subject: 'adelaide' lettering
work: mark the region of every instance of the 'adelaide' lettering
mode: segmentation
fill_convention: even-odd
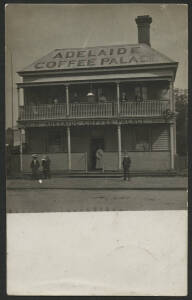
[[[118,48],[117,53],[118,55],[123,54],[125,54],[127,50],[126,48]]]
[[[67,52],[66,53],[66,58],[70,58],[74,57],[75,53],[74,51],[69,51]]]
[[[89,50],[88,52],[88,56],[96,56],[96,53],[95,55],[93,50]]]
[[[98,56],[102,55],[106,56],[107,54],[104,49],[101,49],[98,54]]]
[[[109,54],[112,55],[113,55],[114,51],[114,49],[110,48]]]
[[[78,51],[77,53],[77,57],[84,57],[84,53],[86,53],[86,51],[81,50],[83,51]]]
[[[59,52],[52,58],[63,58],[62,54],[63,53]]]

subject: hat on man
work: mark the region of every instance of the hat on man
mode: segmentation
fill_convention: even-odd
[[[34,158],[37,158],[39,156],[36,154],[32,154],[33,159]]]

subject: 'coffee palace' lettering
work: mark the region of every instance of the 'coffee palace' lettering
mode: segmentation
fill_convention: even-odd
[[[48,60],[44,61],[43,60],[38,62],[34,65],[35,69],[39,70],[44,69],[63,69],[67,68],[100,67],[122,65],[137,64],[146,62],[150,59],[148,57],[141,55],[137,55],[139,47],[136,46],[125,48],[126,47],[103,48],[97,48],[81,50],[77,49],[67,50],[57,50]]]

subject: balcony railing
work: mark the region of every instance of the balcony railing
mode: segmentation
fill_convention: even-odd
[[[57,104],[55,105],[35,105],[31,106],[31,105],[20,107],[19,119],[22,120],[39,120],[56,119],[65,118],[67,115],[67,109],[66,104]]]
[[[80,118],[99,117],[111,117],[113,114],[113,110],[112,112],[113,107],[113,103],[112,102],[108,102],[106,103],[85,103],[79,104],[81,103],[75,104],[70,104],[70,116],[76,118]]]
[[[145,101],[141,102],[122,102],[120,106],[120,115],[123,116],[128,116],[132,117],[137,116],[160,116],[164,114],[164,113],[168,108],[168,103],[163,101]]]
[[[122,117],[141,117],[156,116],[160,116],[164,115],[166,110],[170,108],[168,102],[162,101],[154,101],[132,102],[120,102],[119,111],[118,115],[118,108],[117,103],[110,102],[102,103],[73,103],[69,105],[69,113],[67,116],[67,108],[66,104],[42,105],[30,106],[26,106],[20,107],[19,114],[19,121],[36,120],[43,120],[66,119],[67,117],[72,118],[100,118],[121,116]]]

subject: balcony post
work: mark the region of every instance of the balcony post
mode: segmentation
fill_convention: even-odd
[[[117,129],[118,139],[118,169],[121,170],[121,150],[122,152],[121,147],[121,125],[117,125]]]
[[[173,111],[174,111],[173,98],[173,81],[170,81],[169,84],[169,102],[170,110]]]
[[[17,94],[18,104],[18,108],[20,105],[20,89],[21,88],[17,87]]]
[[[175,155],[174,150],[174,124],[170,124],[170,160],[171,164],[169,165],[171,165],[171,169],[174,169],[174,153]]]
[[[67,112],[67,116],[69,116],[69,110],[70,112],[69,107],[69,86],[67,85],[65,85],[66,97],[66,102]]]
[[[18,107],[18,120],[20,117],[20,89],[17,85],[17,93]],[[12,119],[13,117],[13,106],[12,108]]]
[[[119,116],[120,113],[120,83],[118,82],[116,82],[117,94],[117,112]]]
[[[70,128],[71,127],[67,126],[67,143],[68,157],[68,169],[70,172],[71,168],[71,141]]]

